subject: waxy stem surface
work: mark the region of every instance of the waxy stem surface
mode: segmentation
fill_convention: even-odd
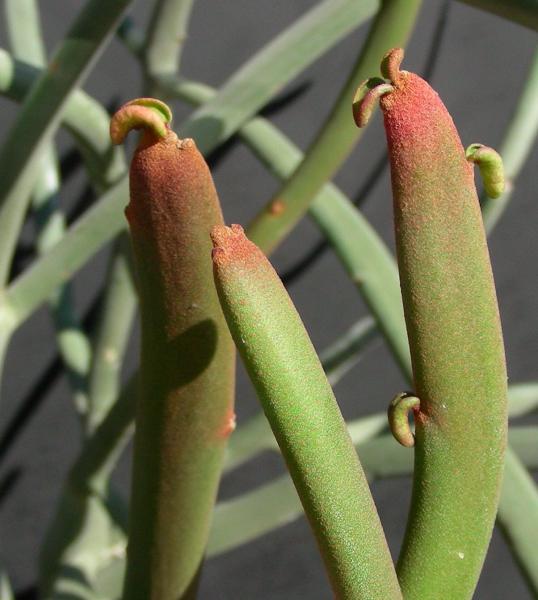
[[[392,561],[366,480],[331,388],[300,318],[276,273],[260,249],[246,238],[241,227],[236,225],[231,228],[217,227],[212,231],[214,272],[219,297],[230,329],[284,457],[320,549],[336,598],[350,600],[393,600],[401,597]]]
[[[140,305],[142,338],[139,395],[137,405],[133,476],[130,512],[128,559],[124,598],[131,600],[154,598],[173,600],[194,597],[197,577],[205,549],[227,439],[233,427],[234,348],[217,297],[212,275],[210,229],[223,220],[216,192],[207,165],[191,139],[180,140],[168,126],[169,119],[160,102],[143,99],[129,103],[112,119],[111,131],[117,142],[123,138],[131,128],[143,128],[143,135],[132,160],[130,172],[130,202],[126,210],[132,240]]]
[[[506,440],[506,371],[501,329],[492,274],[471,164],[467,158],[452,120],[437,94],[418,76],[398,69],[404,53],[393,49],[382,63],[382,74],[391,81],[380,90],[363,85],[364,92],[353,108],[357,122],[363,116],[362,101],[369,112],[372,94],[380,98],[390,157],[398,265],[413,368],[415,394],[420,400],[419,410],[415,412],[415,468],[410,516],[397,569],[405,600],[471,599],[492,533],[499,495]]]

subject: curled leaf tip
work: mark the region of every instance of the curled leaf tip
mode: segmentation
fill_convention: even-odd
[[[389,426],[394,437],[400,444],[406,447],[413,447],[415,444],[415,437],[411,429],[409,421],[409,411],[419,412],[420,406],[420,399],[408,392],[403,392],[396,395],[391,402],[388,409],[388,416]]]
[[[353,99],[353,114],[356,125],[360,128],[366,126],[372,114],[376,104],[380,97],[394,90],[393,85],[386,83],[383,79],[377,78],[370,78],[359,85]]]
[[[384,55],[381,62],[380,69],[383,77],[396,84],[400,76],[400,66],[403,60],[404,54],[404,50],[401,48],[393,48]]]
[[[502,195],[505,189],[504,167],[501,156],[493,148],[477,143],[473,143],[467,148],[465,154],[467,159],[472,162],[477,164],[483,181],[485,191],[488,197],[495,199]]]
[[[110,125],[110,136],[113,143],[117,145],[122,143],[130,131],[134,129],[145,129],[153,134],[158,138],[165,138],[169,129],[169,125],[172,120],[172,114],[170,108],[162,101],[152,98],[138,98],[126,103],[113,115]]]

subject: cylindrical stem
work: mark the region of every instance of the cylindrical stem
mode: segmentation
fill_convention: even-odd
[[[132,101],[117,113],[111,126],[115,139],[119,139],[134,125],[145,129],[132,161],[130,175],[130,202],[126,211],[132,239],[141,317],[141,351],[140,384],[136,415],[136,427],[129,529],[128,563],[123,597],[127,600],[175,600],[193,597],[206,545],[227,439],[233,428],[234,348],[218,300],[212,277],[209,231],[223,220],[216,192],[207,166],[192,140],[181,140],[167,127],[163,138],[153,122],[155,109],[162,119],[167,114],[155,100]],[[133,116],[132,107],[141,109],[132,122],[122,116]],[[152,128],[143,127],[146,111]]]
[[[277,275],[261,251],[245,237],[240,226],[214,228],[212,235],[214,245],[213,256],[216,285],[229,327],[283,454],[320,549],[336,598],[349,600],[376,599],[393,600],[401,597],[391,558],[368,486],[331,388],[303,324]]]

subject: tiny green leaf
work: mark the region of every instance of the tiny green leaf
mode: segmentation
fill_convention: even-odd
[[[477,164],[484,184],[484,189],[488,197],[495,199],[501,196],[504,191],[505,185],[503,162],[501,156],[493,149],[478,143],[474,143],[467,148],[465,154],[467,159],[472,162]]]
[[[389,405],[388,414],[389,425],[392,433],[396,440],[402,445],[406,447],[412,447],[415,443],[415,438],[409,423],[409,412],[414,411],[418,412],[420,409],[420,400],[415,396],[407,392],[403,392],[396,395]]]

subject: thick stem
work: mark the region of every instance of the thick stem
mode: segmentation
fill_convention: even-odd
[[[307,333],[281,282],[262,252],[246,238],[239,226],[214,228],[212,233],[215,280],[220,299],[229,327],[282,452],[309,521],[315,535],[336,597],[341,599],[380,598],[387,600],[401,597],[390,555],[369,489],[334,396]]]
[[[144,101],[140,107],[147,112],[150,127],[145,129],[130,166],[130,202],[126,210],[130,228],[140,304],[142,338],[139,396],[137,406],[132,488],[129,523],[128,563],[123,595],[126,600],[154,598],[169,600],[193,597],[204,553],[227,440],[233,428],[234,349],[214,288],[211,266],[209,230],[223,221],[218,198],[207,166],[192,140],[180,140],[168,127],[163,137],[153,125],[153,106]],[[122,114],[139,103],[133,101],[120,110],[111,123],[112,132],[116,121],[120,124],[120,138],[132,125]],[[137,116],[135,126],[144,126]]]
[[[218,504],[208,547],[208,554],[212,556],[231,551],[297,519],[304,513],[288,476],[282,476],[238,497]],[[411,476],[413,472],[413,458],[412,453],[398,445],[391,435],[382,435],[373,439],[363,438],[353,433],[354,422],[348,424],[353,441],[361,458],[361,463],[370,482],[390,478]],[[538,455],[536,451],[536,440],[538,433],[538,427],[513,427],[509,433],[510,445],[521,463],[527,468],[533,470],[538,469]],[[533,544],[536,538],[532,536],[533,527],[528,529],[529,535],[524,531],[525,521],[515,517],[517,511],[511,510],[513,534],[525,539],[525,544]],[[510,503],[515,490],[510,490],[510,479],[506,478],[501,490],[501,505]],[[526,556],[519,556],[520,549],[517,550],[518,562],[526,563],[526,568],[535,570],[536,562],[531,562],[535,552],[535,545]]]
[[[414,391],[420,400],[420,409],[415,415],[416,431],[414,484],[409,520],[398,564],[398,573],[404,596],[409,599],[470,598],[474,591],[491,536],[500,490],[506,435],[506,370],[502,337],[495,291],[473,174],[451,118],[436,93],[418,76],[398,69],[402,55],[391,50],[385,74],[390,76],[395,89],[381,98],[391,166],[397,250],[404,308],[413,365]]]

